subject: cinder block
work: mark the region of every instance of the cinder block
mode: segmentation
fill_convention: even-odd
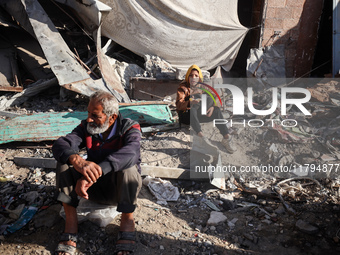
[[[274,30],[277,29],[283,29],[283,21],[285,20],[281,19],[277,19],[270,18],[266,19],[265,24],[266,28],[273,28]]]
[[[288,19],[292,18],[294,13],[293,12],[293,8],[289,8],[285,7],[286,8],[276,8],[276,12],[275,12],[277,20],[278,19]]]
[[[273,34],[273,29],[267,28],[266,29],[266,25],[263,32],[263,43],[265,44],[268,40]]]
[[[286,0],[286,6],[289,7],[303,7],[304,3],[305,5],[306,0]]]
[[[270,7],[268,6],[266,14],[266,19],[271,18],[276,18],[276,9],[278,8],[274,7]]]
[[[302,12],[303,12],[303,8],[302,7],[298,7],[296,8],[292,8],[293,10],[293,17],[291,18],[301,18]]]
[[[268,7],[285,7],[286,5],[286,1],[288,0],[268,0]]]
[[[299,24],[299,19],[284,19],[283,22],[283,28],[286,30],[297,28]]]

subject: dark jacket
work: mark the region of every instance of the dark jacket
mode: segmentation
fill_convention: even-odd
[[[99,135],[90,135],[87,131],[87,123],[85,119],[70,133],[65,136],[58,138],[54,143],[52,149],[53,154],[56,160],[61,163],[64,164],[68,163],[69,157],[73,154],[77,154],[81,148],[86,148],[87,152],[87,160],[97,163],[102,169],[104,175],[112,171],[120,171],[137,164],[139,172],[141,172],[140,163],[141,162],[140,155],[140,146],[141,136],[140,125],[136,122],[128,118],[122,119],[120,113],[116,121],[117,125],[116,134],[104,142]]]

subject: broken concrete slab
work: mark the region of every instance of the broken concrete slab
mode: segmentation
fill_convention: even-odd
[[[55,169],[57,164],[56,160],[51,158],[37,158],[19,157],[14,157],[14,162],[16,165],[23,166],[27,166],[43,168]]]
[[[142,172],[141,173],[142,176],[151,176],[160,178],[171,179],[175,179],[190,180],[190,171],[189,169],[154,166],[142,164],[141,167]],[[48,158],[26,157],[14,157],[14,163],[19,166],[34,167],[53,169],[56,169],[57,161],[53,158]]]

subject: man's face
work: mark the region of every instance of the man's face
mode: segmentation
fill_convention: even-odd
[[[88,114],[87,123],[88,121],[87,130],[88,132],[93,135],[103,133],[115,122],[113,121],[112,123],[112,118],[111,116],[107,116],[103,113],[103,109],[102,105],[101,105],[96,102],[90,101],[88,107]]]

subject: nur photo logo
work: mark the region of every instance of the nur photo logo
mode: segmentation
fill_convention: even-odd
[[[311,114],[305,107],[303,104],[309,102],[311,95],[310,91],[304,88],[296,87],[284,87],[280,89],[280,95],[278,92],[278,88],[272,88],[272,99],[270,109],[263,109],[259,110],[254,107],[253,96],[254,95],[252,87],[247,87],[247,107],[251,114],[263,116],[272,114],[280,108],[282,116],[288,115],[288,109],[291,108],[291,105],[295,105],[305,116],[310,116]],[[249,127],[262,127],[267,122],[271,122],[272,126],[279,121],[282,126],[289,127],[294,127],[297,125],[297,121],[293,119],[287,119],[282,121],[277,119],[269,119],[264,120],[258,119],[244,120],[240,122],[236,122],[232,120],[224,119],[213,119],[214,128],[217,125],[224,125],[228,123],[232,125],[242,125],[245,127],[247,123]],[[232,111],[233,115],[245,115],[245,97],[241,89],[235,85],[227,84],[217,84],[215,88],[220,89],[228,89],[232,95]],[[201,99],[201,115],[207,115],[207,95],[211,96],[216,106],[216,101],[211,92],[203,88],[199,88],[208,94],[202,94]],[[199,83],[210,89],[216,96],[219,100],[222,107],[222,100],[214,88],[208,85],[203,83]],[[289,98],[288,95],[292,95],[294,94],[299,94],[300,98]],[[280,99],[280,107],[278,103]]]

